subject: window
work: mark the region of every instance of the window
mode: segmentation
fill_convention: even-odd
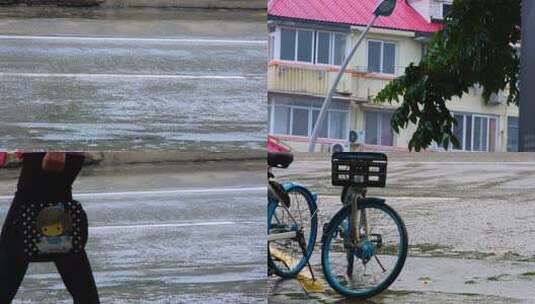
[[[453,127],[453,132],[460,142],[460,146],[454,146],[453,149],[468,151],[495,152],[497,147],[498,122],[496,117],[480,115],[473,115],[455,114],[458,125]]]
[[[442,7],[443,12],[442,13],[443,18],[446,18],[448,15],[451,9],[452,4],[443,4]]]
[[[346,133],[348,128],[347,125],[347,113],[339,111],[330,111],[328,120],[329,124],[329,138],[342,139],[347,139]]]
[[[330,62],[331,39],[331,34],[326,32],[318,32],[318,36],[317,57],[317,63],[325,64],[329,64]]]
[[[275,134],[289,134],[290,128],[290,107],[285,106],[281,106],[275,105],[274,108],[274,114],[275,122],[273,126],[273,130]]]
[[[464,137],[465,120],[465,116],[461,115],[454,115],[455,118],[457,122],[457,125],[454,125],[453,132],[456,137],[459,141],[459,145],[453,146],[453,149],[459,150],[463,150],[465,140]]]
[[[296,30],[292,29],[282,28],[281,31],[281,45],[280,58],[283,60],[295,60],[296,37]]]
[[[304,108],[292,108],[292,135],[303,136],[308,136],[309,134],[309,109]]]
[[[396,50],[396,46],[394,43],[381,41],[370,40],[368,43],[368,71],[370,72],[390,74],[395,74]]]
[[[313,38],[314,32],[306,30],[297,30],[298,37],[297,60],[303,62],[312,62],[313,56]]]
[[[518,148],[519,142],[518,143],[519,137],[519,124],[518,117],[508,117],[508,123],[507,144],[507,151],[510,152],[518,152],[519,150],[519,146]]]
[[[473,127],[473,151],[488,151],[488,118],[486,117],[474,116]]]
[[[334,40],[334,56],[332,64],[337,65],[342,65],[345,59],[346,55],[346,35],[344,34],[333,34]]]
[[[393,146],[393,132],[391,126],[392,113],[384,112],[365,112],[365,144],[388,146]]]
[[[346,53],[346,41],[347,39],[345,34],[338,33],[334,33],[318,31],[317,34],[317,50],[316,63],[325,64],[337,65],[341,65],[345,59]]]
[[[280,59],[285,60],[307,62],[313,62],[313,50],[314,32],[310,30],[298,30],[285,28],[281,28],[281,44]]]
[[[276,134],[300,136],[306,137],[311,136],[321,108],[312,106],[280,105],[276,103],[270,107],[270,112],[274,112],[269,114],[272,133]],[[322,138],[341,139],[343,140],[348,138],[349,119],[349,110],[329,109],[323,122],[320,130],[319,137]]]
[[[299,29],[281,28],[280,35],[281,42],[280,55],[280,59],[284,60],[335,65],[341,65],[345,59],[346,53],[346,46],[347,35],[343,33],[330,32]]]
[[[321,129],[320,129],[318,137],[323,138],[327,138],[328,136],[328,124],[327,126],[328,120],[328,112],[327,114],[327,119],[324,119],[322,123]],[[319,115],[320,110],[318,109],[313,109],[312,112],[312,131],[315,126]]]

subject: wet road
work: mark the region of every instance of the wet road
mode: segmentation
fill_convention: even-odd
[[[82,201],[90,220],[90,236],[87,249],[93,268],[103,303],[264,303],[266,295],[265,239],[257,237],[265,233],[265,189],[262,184],[265,172],[255,163],[235,165],[231,163],[232,173],[225,165],[213,164],[204,168],[167,165],[101,169],[85,168],[83,176],[76,181],[74,197]],[[72,303],[53,265],[49,264],[33,264],[30,268],[15,303]],[[14,179],[3,180],[0,201],[0,220],[4,218],[9,200],[9,193],[14,186]],[[241,181],[237,177],[246,177],[248,181]]]
[[[267,117],[265,109],[265,81],[267,45],[265,39],[265,16],[258,12],[220,11],[210,12],[171,10],[154,10],[130,9],[110,10],[66,9],[58,11],[45,11],[35,18],[35,9],[9,9],[0,16],[0,148],[7,149],[23,148],[33,149],[48,148],[108,150],[147,149],[170,149],[218,151],[236,149],[256,149],[263,145]]]
[[[535,191],[531,185],[535,184],[535,162],[428,161],[418,159],[398,161],[390,160],[386,189],[370,189],[369,196],[385,196],[388,203],[400,213],[408,229],[410,250],[408,260],[399,278],[387,292],[373,299],[368,303],[535,303],[535,245],[534,240],[535,214]],[[319,209],[320,227],[331,218],[340,206],[338,194],[340,190],[330,185],[330,161],[304,160],[295,162],[289,170],[278,172],[282,179],[298,180],[320,194]],[[344,301],[329,288],[326,294],[307,295],[296,281],[282,281],[271,277],[269,284],[273,294],[270,299],[270,303],[331,303],[337,301],[344,303],[361,303],[357,301]],[[320,256],[321,248],[317,246],[312,260],[316,273],[322,276]]]

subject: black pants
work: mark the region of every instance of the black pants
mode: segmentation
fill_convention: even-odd
[[[67,154],[65,170],[61,173],[49,173],[42,171],[41,164],[45,153],[26,153],[23,157],[23,165],[19,179],[16,194],[5,221],[0,238],[0,303],[11,303],[17,292],[29,265],[25,260],[22,253],[14,246],[14,238],[18,237],[17,228],[17,214],[20,207],[29,200],[72,200],[71,186],[82,167],[84,156],[73,154]],[[76,304],[100,304],[96,286],[88,258],[85,252],[79,255],[66,256],[55,260],[54,262],[62,279]]]

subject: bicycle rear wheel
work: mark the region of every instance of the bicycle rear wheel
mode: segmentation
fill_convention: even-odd
[[[378,294],[390,286],[401,272],[407,255],[408,247],[408,237],[404,223],[398,214],[381,200],[371,199],[359,200],[359,224],[358,231],[360,238],[359,244],[352,244],[349,240],[349,232],[352,224],[350,217],[350,207],[346,206],[333,218],[324,232],[322,250],[322,264],[325,277],[331,287],[346,297],[368,298]]]
[[[312,254],[315,245],[317,234],[317,207],[314,199],[309,191],[302,187],[290,187],[287,191],[290,198],[290,205],[286,206],[279,202],[268,220],[269,229],[270,233],[275,233],[283,231],[293,231],[297,232],[297,237],[272,241],[268,242],[268,265],[278,276],[286,278],[295,278],[305,266]]]

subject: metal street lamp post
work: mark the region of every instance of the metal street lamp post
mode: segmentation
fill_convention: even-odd
[[[353,47],[351,51],[344,61],[324,101],[313,130],[309,144],[309,152],[314,152],[317,139],[319,135],[320,129],[328,109],[331,103],[337,87],[345,71],[356,51],[368,32],[379,16],[383,16],[386,17],[391,15],[394,10],[396,4],[396,0],[383,0],[374,11],[372,20],[368,24]]]

